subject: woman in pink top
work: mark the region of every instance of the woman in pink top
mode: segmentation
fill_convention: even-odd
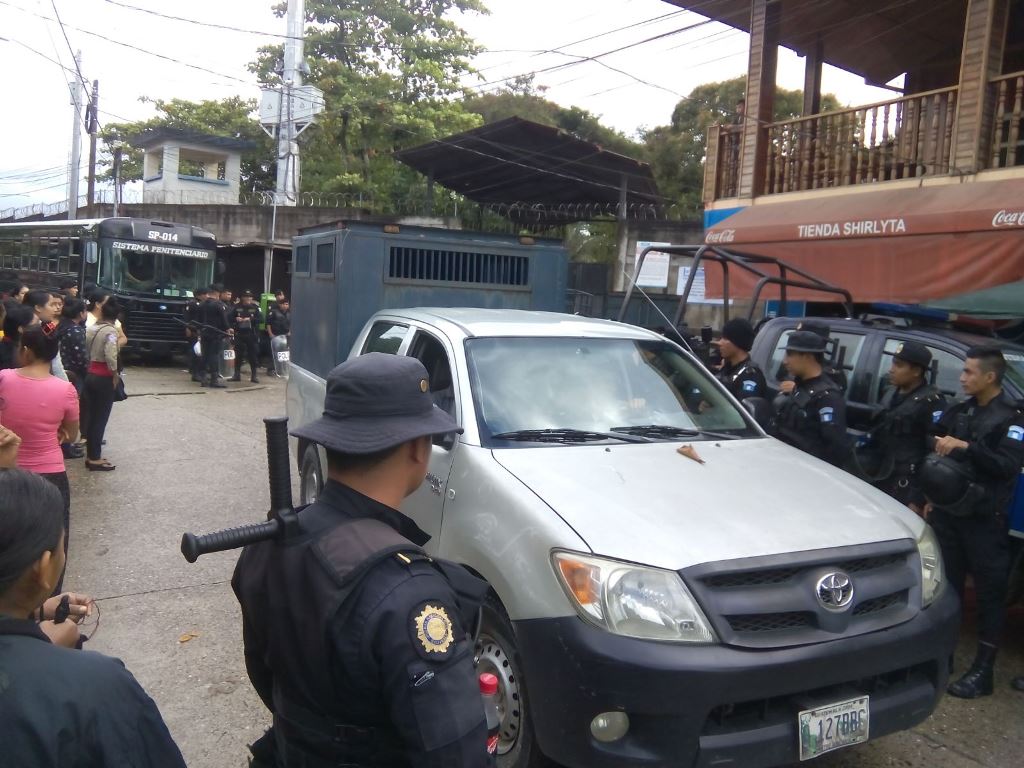
[[[63,496],[65,530],[69,531],[70,490],[60,443],[77,439],[79,428],[79,410],[77,393],[72,384],[51,375],[51,364],[59,349],[55,323],[34,325],[23,332],[18,353],[21,368],[0,370],[0,422],[21,438],[18,467],[38,473],[56,486]],[[67,534],[63,545],[67,554]],[[58,582],[57,589],[58,594],[62,585]]]

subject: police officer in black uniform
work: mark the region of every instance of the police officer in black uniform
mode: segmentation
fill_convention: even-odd
[[[473,638],[486,585],[460,567],[427,557],[421,547],[430,538],[397,508],[425,480],[433,435],[461,431],[454,420],[433,404],[424,365],[412,358],[373,353],[342,363],[328,374],[323,417],[291,433],[326,448],[329,478],[316,502],[298,513],[302,537],[247,546],[240,558],[232,582],[242,609],[246,667],[254,687],[273,714],[273,727],[253,748],[258,765],[299,766],[306,768],[388,766],[483,768],[491,763],[486,751],[487,726],[474,668]]]
[[[267,334],[270,339],[280,335],[286,336],[290,335],[290,304],[286,297],[282,296],[278,299],[275,307],[268,310],[267,325]],[[267,372],[271,376],[276,376],[273,345],[271,345],[271,357]]]
[[[227,386],[220,380],[219,368],[225,339],[231,333],[227,306],[220,300],[221,286],[215,285],[210,287],[208,295],[199,312],[199,320],[202,324],[201,333],[201,342],[205,372],[205,377],[202,384],[213,388],[223,388]]]
[[[978,647],[974,663],[960,679],[950,684],[947,692],[958,698],[975,698],[993,693],[993,673],[998,641],[1003,626],[1009,569],[1008,509],[1024,459],[1024,421],[1019,410],[1001,389],[1007,363],[997,347],[976,347],[969,350],[959,381],[967,399],[950,407],[940,418],[934,454],[926,458],[919,473],[919,484],[929,504],[925,511],[938,539],[949,581],[962,597],[967,574],[973,577],[978,613]]]
[[[826,349],[823,359],[822,368],[825,374],[839,389],[844,394],[848,386],[848,380],[844,371],[839,367],[827,356],[828,344],[832,340],[830,335],[831,330],[828,324],[820,320],[802,320],[797,324],[796,331],[808,331],[816,334],[825,341]],[[790,379],[781,382],[780,390],[789,393],[795,384],[794,380]]]
[[[234,339],[236,355],[235,362],[235,371],[231,381],[240,381],[243,358],[249,362],[251,382],[258,383],[258,358],[259,354],[257,333],[262,317],[259,306],[255,302],[251,291],[247,290],[242,293],[240,303],[230,309],[231,325],[234,332]]]
[[[791,391],[780,393],[773,403],[775,412],[770,431],[777,438],[833,465],[840,466],[848,459],[849,445],[846,433],[846,406],[841,390],[823,371],[826,341],[816,333],[804,330],[793,332],[788,339],[785,351],[784,366],[794,378],[795,384]]]
[[[868,478],[881,490],[919,512],[923,510],[924,499],[917,486],[916,472],[931,449],[929,438],[935,435],[937,424],[947,406],[946,399],[927,379],[932,361],[931,353],[923,344],[910,341],[897,345],[888,376],[891,385],[883,394],[880,411],[872,422],[865,453],[858,451],[858,455],[873,455],[877,461],[876,476]]]
[[[199,322],[201,309],[206,299],[208,292],[207,288],[199,288],[194,293],[193,299],[186,304],[183,315],[186,326],[184,330],[185,336],[188,341],[188,352],[190,363],[191,381],[202,382],[205,368],[202,356],[195,353],[194,348],[195,343],[200,337],[200,328],[197,323]]]
[[[755,332],[750,322],[742,318],[734,318],[724,324],[720,338],[716,343],[723,363],[716,373],[717,377],[738,400],[753,397],[764,398],[768,387],[763,373],[750,357],[749,353],[753,345]]]

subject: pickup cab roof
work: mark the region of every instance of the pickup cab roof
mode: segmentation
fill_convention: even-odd
[[[659,334],[634,326],[613,321],[552,312],[524,310],[472,308],[444,308],[426,307],[420,308],[382,311],[377,315],[395,318],[402,318],[437,327],[444,326],[449,335],[457,335],[464,338],[483,337],[576,337],[599,338],[663,339]]]

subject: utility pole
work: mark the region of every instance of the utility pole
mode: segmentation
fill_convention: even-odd
[[[89,140],[89,158],[87,192],[89,215],[94,216],[96,169],[97,135],[99,126],[98,121],[98,80],[94,80],[92,90],[90,102],[87,112]]]
[[[287,17],[287,36],[284,49],[283,69],[281,74],[284,96],[278,128],[278,161],[277,165],[276,202],[283,205],[296,205],[300,174],[300,161],[298,145],[296,139],[293,103],[295,89],[302,87],[302,73],[300,69],[304,64],[304,0],[288,0]]]
[[[81,69],[81,51],[77,51],[75,58],[76,65],[75,69],[76,73],[69,85],[71,93],[71,103],[74,107],[73,114],[73,128],[68,190],[68,220],[77,218],[79,186],[81,142],[81,132],[83,112],[82,84],[77,76]]]
[[[114,186],[113,209],[112,216],[118,217],[121,191],[121,182],[122,148],[121,143],[117,142],[114,147],[113,152],[113,170]]]

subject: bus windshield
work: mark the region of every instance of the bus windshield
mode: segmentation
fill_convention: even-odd
[[[213,279],[214,255],[213,250],[118,240],[101,240],[100,249],[100,267],[97,282],[100,286],[121,293],[134,293],[178,297],[192,297],[196,289],[210,285]]]

